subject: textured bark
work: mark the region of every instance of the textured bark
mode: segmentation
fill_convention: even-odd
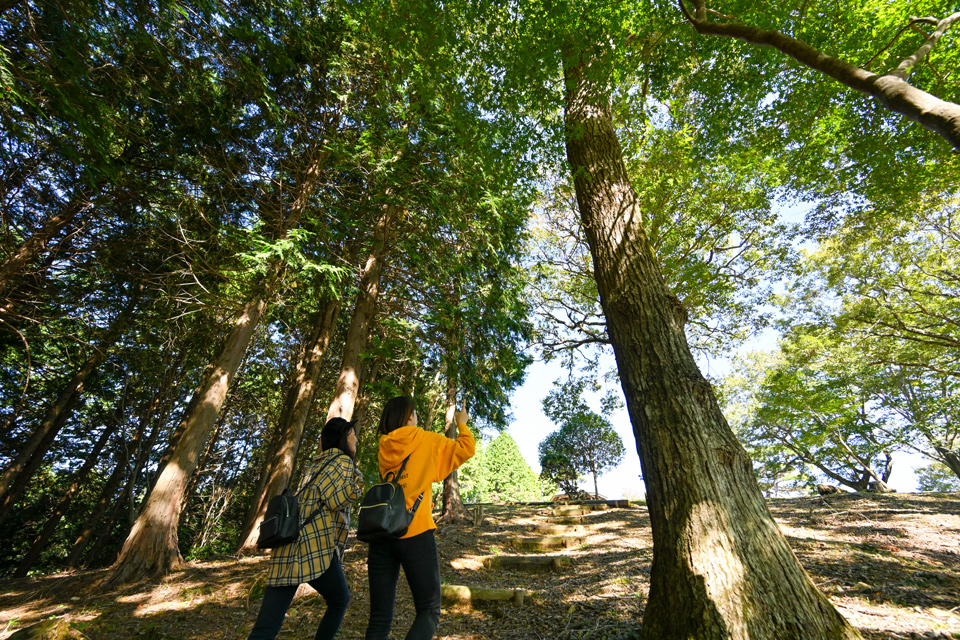
[[[189,423],[185,419],[181,419],[177,426],[168,437],[167,445],[162,454],[149,484],[148,494],[150,493],[157,479],[161,476],[176,450]],[[198,411],[203,400],[203,390],[209,386],[211,377],[216,373],[216,363],[210,363],[205,369],[182,416],[188,416]]]
[[[706,21],[705,13],[698,11],[697,17],[687,14],[688,19],[698,33],[728,37],[763,46],[768,46],[777,50],[853,89],[877,99],[886,109],[903,115],[946,139],[956,150],[960,150],[960,105],[940,99],[909,84],[905,79],[906,74],[903,65],[889,74],[878,74],[824,54],[810,46],[778,32],[732,23],[714,23]],[[940,21],[938,28],[940,35],[960,18],[960,12]],[[699,8],[704,3],[696,2]],[[679,5],[684,8],[682,0]]]
[[[188,481],[181,500],[182,506],[180,516],[177,527],[182,526],[184,517],[204,474],[208,473],[208,468],[221,433],[229,417],[229,411],[218,414],[215,426],[207,440],[206,446],[195,468]]]
[[[16,457],[4,471],[0,481],[0,524],[4,521],[24,490],[63,426],[69,418],[83,391],[86,379],[104,361],[132,314],[138,298],[134,296],[123,311],[115,318],[99,343],[67,383],[27,442],[19,449]]]
[[[276,268],[268,279],[267,289],[253,296],[240,313],[210,375],[205,377],[203,386],[198,392],[197,402],[191,404],[194,409],[184,415],[182,422],[182,434],[167,464],[158,476],[142,510],[124,544],[107,580],[108,584],[117,584],[149,577],[161,577],[182,564],[178,546],[177,529],[185,490],[209,437],[240,362],[271,296],[276,277]]]
[[[268,463],[264,473],[265,481],[259,489],[240,536],[239,552],[251,552],[255,547],[259,525],[263,518],[269,498],[279,494],[288,485],[294,468],[304,428],[314,397],[321,364],[340,313],[341,304],[339,299],[325,301],[318,311],[315,323],[304,345],[304,352],[296,370],[294,381],[286,396],[278,425],[278,439],[268,458]]]
[[[28,551],[22,559],[13,575],[14,579],[25,577],[49,542],[80,488],[95,465],[108,440],[116,431],[119,425],[119,419],[114,419],[103,431],[81,467],[74,476],[69,486]]]
[[[646,640],[682,639],[821,640],[859,637],[803,571],[768,510],[754,478],[750,459],[730,431],[711,388],[696,366],[684,336],[685,311],[665,285],[656,256],[642,226],[641,215],[615,133],[607,77],[590,52],[573,51],[565,56],[567,155],[573,174],[579,210],[594,262],[594,272],[641,461],[654,542],[651,587],[640,636]]]
[[[389,234],[395,207],[386,206],[375,228],[371,250],[361,275],[359,291],[344,348],[340,372],[327,418],[341,417],[349,421],[352,417],[359,389],[359,373],[360,357],[369,337],[376,311],[380,288],[380,282],[388,247]]]
[[[460,492],[460,487],[458,479],[458,472],[455,468],[444,480],[442,496],[442,512],[437,521],[447,523],[472,521],[472,516],[464,507]],[[459,432],[456,421],[456,405],[457,387],[455,382],[451,379],[449,383],[446,395],[445,420],[445,432],[448,438],[457,439]]]
[[[949,467],[958,478],[960,478],[960,454],[957,452],[943,446],[936,446],[935,449],[942,457],[942,461]]]

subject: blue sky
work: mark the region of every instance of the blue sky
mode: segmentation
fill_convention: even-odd
[[[546,364],[537,360],[528,370],[526,382],[513,393],[511,406],[514,418],[507,431],[516,441],[521,453],[532,469],[539,473],[538,445],[549,433],[557,428],[543,413],[541,401],[553,387],[552,382],[566,376],[566,370],[557,363]],[[626,497],[633,499],[642,497],[644,492],[643,484],[639,477],[641,470],[634,437],[626,409],[615,412],[611,421],[623,441],[626,451],[623,462],[619,466],[598,478],[599,493],[611,499]],[[900,492],[911,492],[916,490],[915,467],[930,464],[917,454],[894,453],[895,461],[890,486]],[[744,350],[773,349],[776,344],[776,333],[771,331],[759,336],[744,346]],[[729,363],[724,360],[712,359],[709,364],[703,362],[699,363],[702,371],[718,376],[724,374]],[[600,411],[599,397],[603,394],[598,394],[591,402],[594,410]],[[584,489],[592,491],[592,477],[580,484]],[[607,364],[612,365],[612,357]]]

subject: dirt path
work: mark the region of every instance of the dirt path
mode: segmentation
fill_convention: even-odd
[[[444,584],[530,590],[537,594],[520,605],[500,602],[470,606],[446,605],[437,637],[441,639],[536,638],[623,640],[637,636],[648,589],[652,544],[645,508],[615,509],[584,514],[578,528],[548,535],[584,538],[577,546],[542,552],[570,562],[563,570],[530,572],[512,568],[487,568],[493,557],[537,554],[513,547],[513,540],[546,536],[533,530],[548,523],[552,515],[545,507],[487,507],[483,526],[444,527],[437,533]],[[771,508],[805,568],[844,614],[869,640],[913,638],[960,638],[960,494],[925,494],[921,495],[848,495],[771,501]],[[132,638],[182,640],[243,640],[251,627],[262,593],[265,558],[221,558],[192,564],[157,585],[137,585],[108,593],[96,587],[104,572],[59,575],[29,580],[0,582],[0,640],[9,637],[13,631],[50,616],[63,616],[90,639]],[[341,634],[344,639],[362,639],[368,610],[364,545],[356,543],[348,551],[344,564],[353,597]],[[310,638],[323,611],[323,603],[304,586],[279,638]],[[412,621],[414,607],[402,579],[393,634],[399,638]]]

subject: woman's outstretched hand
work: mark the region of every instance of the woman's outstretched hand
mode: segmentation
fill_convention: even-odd
[[[469,419],[469,415],[466,409],[466,403],[464,399],[464,401],[461,410],[456,413],[456,418],[457,424],[467,424]]]

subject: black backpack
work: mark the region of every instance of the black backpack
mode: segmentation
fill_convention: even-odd
[[[404,492],[398,481],[406,466],[409,456],[406,457],[398,472],[389,472],[384,476],[380,476],[380,482],[369,489],[362,500],[359,510],[358,519],[357,539],[368,543],[394,537],[400,537],[405,534],[423,498],[422,492],[409,512],[406,508]]]
[[[322,470],[331,462],[340,458],[336,456],[322,465],[303,487],[300,491],[292,495],[288,487],[282,493],[274,497],[269,501],[263,521],[260,525],[258,539],[256,545],[258,549],[270,549],[290,544],[298,539],[300,530],[315,519],[323,507],[319,507],[303,522],[299,522],[299,495],[316,480]]]

